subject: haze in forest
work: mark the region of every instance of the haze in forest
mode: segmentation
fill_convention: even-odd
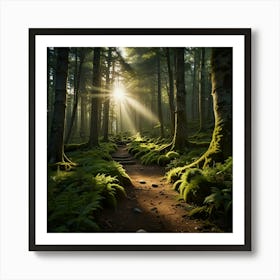
[[[144,231],[179,232],[232,231],[232,48],[166,47],[132,47],[122,48],[116,47],[56,48],[48,47],[47,52],[48,94],[47,98],[48,140],[48,232],[96,232],[100,231],[123,232],[136,232],[144,226]],[[163,219],[169,214],[174,216],[174,221]],[[165,201],[159,192],[167,193]],[[182,209],[176,209],[176,199]],[[147,183],[152,177],[151,186]]]

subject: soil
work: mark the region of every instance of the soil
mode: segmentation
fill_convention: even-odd
[[[171,189],[172,185],[166,182],[164,176],[165,172],[164,168],[155,165],[151,166],[144,166],[137,160],[132,157],[128,152],[126,146],[119,146],[117,151],[113,155],[113,159],[121,163],[132,181],[132,185],[125,188],[128,197],[118,200],[118,204],[116,209],[107,209],[103,210],[98,220],[103,232],[215,232],[219,230],[201,220],[193,219],[189,217],[188,212],[194,207],[181,200],[179,200],[178,193]]]

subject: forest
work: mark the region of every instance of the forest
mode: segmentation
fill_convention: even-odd
[[[50,47],[47,50],[47,115],[48,145],[47,150],[48,172],[47,194],[48,232],[197,232],[232,232],[232,48],[187,47]]]

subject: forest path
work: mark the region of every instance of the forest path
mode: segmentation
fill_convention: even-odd
[[[167,183],[164,177],[165,172],[164,168],[157,166],[143,166],[138,160],[133,158],[128,152],[126,146],[119,146],[117,151],[113,155],[113,159],[121,163],[132,181],[132,186],[126,187],[127,197],[118,201],[117,209],[105,209],[99,218],[99,223],[103,232],[164,232],[194,232],[211,231],[202,221],[192,219],[187,215],[187,211],[190,206],[184,202],[178,200],[178,195],[175,191],[171,189],[171,184]]]

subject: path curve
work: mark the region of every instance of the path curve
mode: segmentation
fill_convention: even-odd
[[[171,184],[167,183],[164,177],[164,168],[157,166],[143,166],[139,160],[133,158],[128,152],[126,146],[120,146],[117,151],[113,155],[113,159],[121,163],[132,181],[132,186],[126,187],[127,197],[118,201],[117,209],[104,209],[99,218],[99,223],[103,232],[190,232],[215,231],[214,228],[207,229],[203,221],[192,219],[187,214],[191,207],[183,201],[178,200],[178,193],[171,189]]]

